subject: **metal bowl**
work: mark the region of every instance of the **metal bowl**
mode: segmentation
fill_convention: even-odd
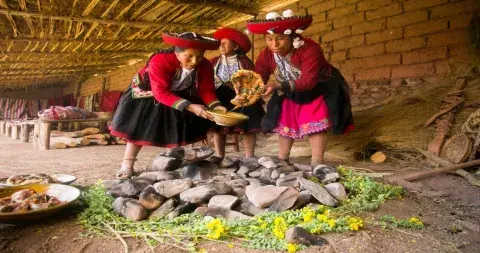
[[[0,198],[8,197],[18,191],[26,189],[31,189],[38,193],[46,194],[57,198],[64,203],[59,205],[43,209],[24,212],[20,212],[0,213],[0,223],[22,223],[32,221],[39,221],[59,212],[74,203],[81,195],[81,191],[75,187],[61,184],[31,184],[29,185],[8,187],[0,189]]]
[[[216,110],[209,110],[208,113],[210,113],[214,118],[214,120],[217,125],[230,127],[238,124],[244,121],[249,119],[249,117],[243,114],[232,112],[223,113],[223,112]]]

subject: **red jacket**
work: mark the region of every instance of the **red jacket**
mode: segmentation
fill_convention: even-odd
[[[180,63],[176,57],[175,53],[166,53],[158,54],[152,57],[148,65],[148,72],[152,91],[155,99],[161,103],[181,111],[190,104],[190,102],[174,94],[170,89],[173,80],[177,73],[182,70]],[[198,95],[209,108],[212,108],[220,104],[216,96],[213,75],[213,66],[205,57],[196,68],[197,70],[197,84]],[[142,75],[146,71],[146,66],[138,72]]]

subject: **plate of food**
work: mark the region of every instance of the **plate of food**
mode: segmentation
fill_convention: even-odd
[[[48,184],[53,183],[66,184],[70,184],[78,179],[74,176],[65,174],[55,174],[49,175],[40,173],[40,174],[19,175],[15,175],[5,178],[0,179],[0,186],[16,186],[32,184]]]
[[[30,185],[14,186],[0,189],[0,222],[5,223],[18,223],[43,219],[62,210],[70,205],[80,197],[81,191],[73,186],[58,184],[28,184]]]
[[[257,100],[261,98],[261,94],[265,91],[265,86],[262,79],[260,75],[253,71],[249,70],[239,70],[233,74],[230,79],[231,83],[233,84],[236,95],[230,102],[235,106],[234,110],[238,108],[248,106],[254,104]]]

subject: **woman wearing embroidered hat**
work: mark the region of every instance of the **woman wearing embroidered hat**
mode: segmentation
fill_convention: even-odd
[[[213,68],[210,62],[203,57],[205,50],[214,50],[218,48],[220,41],[191,33],[185,33],[178,35],[163,34],[162,37],[165,43],[174,46],[173,48],[157,52],[151,56],[146,65],[134,77],[130,86],[124,93],[121,98],[110,128],[112,135],[127,139],[127,144],[122,164],[117,174],[117,178],[129,178],[134,172],[133,165],[142,146],[147,145],[166,147],[175,147],[190,144],[206,138],[206,134],[210,126],[210,120],[214,118],[207,112],[208,108],[226,112],[226,108],[221,106],[216,96],[213,75]]]
[[[248,37],[241,32],[230,28],[221,28],[214,33],[214,38],[220,41],[220,51],[221,55],[210,60],[214,66],[215,74],[214,76],[215,82],[216,93],[219,100],[228,110],[232,110],[234,106],[230,101],[236,96],[233,85],[230,81],[230,77],[240,69],[249,70],[254,70],[254,64],[245,54],[251,50],[251,43]],[[265,113],[260,100],[253,105],[237,109],[234,111],[247,115],[250,119],[238,125],[230,128],[215,126],[214,140],[216,156],[223,159],[225,154],[226,134],[231,133],[242,133],[245,152],[245,157],[249,158],[254,156],[254,152],[256,137],[255,133],[261,131],[260,122]]]
[[[273,73],[277,82],[268,86],[264,95],[273,94],[267,106],[267,114],[262,120],[262,131],[267,132],[275,132],[279,134],[279,159],[289,160],[290,151],[295,139],[299,139],[308,135],[312,151],[311,165],[317,165],[323,163],[327,140],[326,130],[332,129],[334,134],[342,134],[354,129],[350,102],[348,85],[338,70],[327,62],[319,45],[313,41],[300,35],[312,22],[312,17],[308,15],[302,16],[294,16],[292,10],[286,10],[281,17],[278,13],[269,13],[266,20],[255,20],[247,23],[247,31],[256,34],[265,34],[267,47],[261,51],[255,63],[255,71],[261,75],[265,84]]]

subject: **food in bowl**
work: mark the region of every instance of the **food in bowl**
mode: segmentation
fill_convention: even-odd
[[[46,174],[33,174],[29,175],[17,175],[11,176],[7,178],[6,183],[10,185],[24,185],[36,183],[55,183],[56,181],[50,176]]]
[[[38,193],[31,189],[25,189],[14,192],[10,197],[0,198],[0,213],[20,212],[24,212],[36,210],[44,209],[59,205],[63,203],[56,197],[41,193]]]
[[[32,184],[48,184],[53,183],[70,184],[78,179],[75,176],[63,174],[53,174],[49,175],[40,173],[40,174],[16,175],[11,176],[7,178],[0,179],[0,186],[18,186]]]

